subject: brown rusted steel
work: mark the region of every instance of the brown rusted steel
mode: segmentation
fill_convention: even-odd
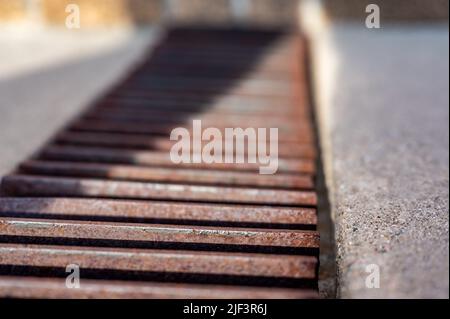
[[[214,113],[227,115],[230,114],[235,115],[237,114],[263,116],[271,116],[280,112],[287,115],[293,115],[301,117],[308,116],[309,112],[308,108],[300,107],[298,100],[286,101],[279,103],[265,100],[249,99],[230,97],[223,97],[217,100],[212,101],[208,101],[207,98],[201,99],[201,97],[195,96],[162,95],[158,97],[153,97],[148,99],[140,97],[130,97],[113,94],[108,96],[97,105],[108,107],[124,107],[124,105],[134,108],[164,110],[196,112],[202,103],[209,102]]]
[[[79,239],[97,239],[123,241],[137,241],[150,242],[206,244],[231,245],[239,245],[273,247],[310,248],[319,248],[319,237],[317,231],[258,229],[192,226],[128,224],[124,223],[73,221],[64,221],[40,219],[34,219],[0,218],[0,236],[18,236],[25,237],[30,236],[52,238]]]
[[[258,224],[273,225],[277,224],[292,225],[317,225],[317,217],[315,208],[237,205],[181,203],[154,201],[149,202],[143,201],[95,199],[67,198],[0,198],[0,215],[12,217],[23,216],[40,216],[52,218],[64,217],[68,218],[77,216],[89,218],[100,217],[113,219],[142,220],[172,220],[177,221],[204,222]]]
[[[220,62],[226,64],[231,67],[235,65],[240,65],[246,63],[248,64],[250,59],[254,58],[255,50],[241,50],[233,51],[228,48],[223,51],[217,49],[215,50],[203,50],[198,47],[190,46],[190,49],[183,52],[178,49],[174,49],[164,45],[165,46],[158,46],[154,52],[152,62],[157,64],[161,61],[170,59],[171,60],[178,59],[183,56],[184,63],[186,61],[200,63],[209,65],[209,61]],[[283,51],[276,54],[267,54],[263,56],[263,63],[259,64],[261,66],[269,66],[273,65],[289,72],[288,65],[284,62],[288,59],[295,58],[295,54],[294,49]]]
[[[128,90],[124,92],[110,94],[111,97],[120,98],[146,100],[164,98],[194,100],[203,102],[208,101],[211,97],[211,93],[205,92],[177,91],[164,90],[160,89],[161,90]],[[234,99],[232,100],[239,99],[248,100],[248,104],[256,103],[260,106],[261,101],[269,100],[265,102],[272,107],[282,104],[287,104],[298,105],[298,99],[302,96],[299,92],[297,96],[273,96],[241,95],[233,94],[229,93],[227,98]],[[244,101],[240,103],[239,108],[245,105]]]
[[[125,90],[134,90],[138,91],[143,90],[156,90],[160,89],[167,90],[188,90],[192,92],[213,92],[222,91],[223,86],[227,85],[229,81],[218,79],[200,79],[193,77],[188,80],[171,77],[169,79],[162,77],[152,77],[147,76],[143,77],[137,77],[133,80],[129,81],[121,88]],[[230,90],[231,94],[274,96],[288,96],[294,93],[294,86],[296,83],[289,82],[285,83],[278,81],[271,81],[251,80],[247,79],[247,80],[236,85]]]
[[[161,119],[162,121],[171,122],[182,119],[187,121],[198,118],[213,123],[220,123],[221,121],[232,122],[236,121],[250,125],[259,124],[260,121],[266,121],[268,114],[261,111],[255,112],[250,112],[247,110],[231,112],[224,109],[216,109],[210,112],[199,114],[195,106],[182,108],[172,104],[172,107],[167,108],[158,104],[159,108],[155,106],[154,107],[150,101],[149,105],[145,103],[130,103],[129,107],[125,107],[113,103],[109,104],[101,104],[97,106],[90,111],[86,113],[93,116],[107,114],[111,116],[115,115],[118,119],[120,115],[129,116],[138,115],[149,120],[156,119]],[[269,115],[276,121],[273,123],[283,124],[290,119],[291,115],[296,115],[299,119],[300,124],[305,125],[309,124],[308,117],[294,112],[289,107],[284,112],[282,108],[278,113]],[[267,125],[267,121],[263,124]]]
[[[149,123],[149,124],[164,123],[176,126],[181,123],[189,123],[195,120],[201,120],[203,126],[220,127],[264,127],[268,125],[266,116],[243,116],[239,114],[215,114],[211,113],[199,114],[193,111],[189,113],[185,112],[171,112],[168,114],[144,110],[135,109],[111,108],[96,108],[85,113],[86,117],[103,120],[131,121]],[[299,118],[294,124],[287,119],[279,116],[272,116],[270,123],[271,127],[277,127],[281,126],[290,128],[293,131],[301,129],[307,129],[311,130],[311,124],[308,118]]]
[[[124,121],[87,119],[85,118],[72,123],[69,130],[76,131],[96,132],[115,133],[133,134],[160,135],[168,137],[169,139],[171,130],[181,123],[174,125],[167,125],[156,123],[150,125],[146,123]],[[311,144],[314,138],[312,133],[306,131],[298,134],[278,134],[278,140],[279,144],[287,143],[306,144]],[[192,134],[192,128],[187,130]],[[225,141],[225,135],[223,139]]]
[[[84,279],[82,285],[76,289],[68,289],[66,285],[65,279],[43,278],[34,277],[30,278],[7,276],[9,277],[0,277],[0,296],[6,298],[21,298],[76,299],[121,299],[125,298],[134,299],[311,299],[318,298],[318,293],[312,289],[267,288],[259,287],[188,284],[156,283],[103,280],[94,280]]]
[[[193,120],[201,120],[202,126],[207,127],[225,128],[228,127],[232,128],[237,127],[245,128],[249,127],[260,128],[268,126],[267,118],[242,118],[238,115],[223,115],[219,116],[201,115],[196,114],[186,115],[182,118],[178,117],[159,116],[145,112],[132,110],[93,110],[86,113],[85,118],[93,120],[104,121],[108,120],[123,123],[131,122],[149,125],[165,124],[171,127],[177,127],[183,125],[185,128],[186,124],[191,124]],[[282,128],[291,132],[297,132],[311,135],[311,124],[305,119],[300,119],[294,123],[289,122],[284,119],[273,118],[270,123],[270,127],[277,128]]]
[[[244,44],[244,45],[239,44],[239,47],[223,41],[217,41],[212,46],[211,42],[217,39],[210,39],[206,42],[200,41],[196,38],[197,41],[191,42],[187,42],[182,39],[177,39],[175,42],[172,38],[157,46],[157,50],[163,51],[169,49],[174,50],[172,49],[181,50],[182,53],[187,50],[190,52],[197,52],[201,54],[209,53],[222,55],[226,53],[227,56],[232,55],[232,56],[237,55],[237,58],[247,54],[251,57],[254,54],[263,51],[269,54],[286,55],[284,56],[291,54],[293,50],[299,50],[303,47],[295,47],[293,41],[297,41],[299,39],[287,39],[283,40],[279,39],[277,41],[277,45],[271,46],[273,47],[262,46],[255,43],[250,46]]]
[[[232,163],[182,163],[174,164],[170,158],[170,154],[167,152],[144,151],[140,150],[116,149],[100,147],[78,146],[66,146],[52,145],[43,149],[40,155],[43,159],[66,161],[98,162],[103,163],[132,164],[136,165],[178,168],[209,169],[231,171],[229,170],[259,172],[260,163],[244,163],[240,164]],[[278,173],[303,174],[309,174],[314,175],[316,169],[314,160],[310,159],[286,159],[278,158]]]
[[[206,64],[210,67],[226,67],[238,69],[244,66],[250,62],[246,61],[236,61],[220,59],[212,60],[214,59],[204,59],[206,58],[192,60],[188,59],[182,59],[187,55],[182,55],[178,54],[176,62],[175,59],[176,55],[167,55],[164,57],[163,55],[155,56],[152,60],[152,65],[165,65],[170,64],[174,67],[185,67],[187,66],[192,67]],[[257,70],[263,72],[274,73],[289,72],[289,66],[287,66],[285,62],[271,61],[264,61],[264,65],[258,66]],[[144,69],[147,66],[143,65]]]
[[[151,137],[138,135],[103,133],[77,132],[72,132],[68,131],[59,135],[54,139],[57,143],[73,145],[103,146],[123,148],[136,148],[141,149],[163,151],[170,152],[174,144],[178,143],[178,141],[172,141],[166,137]],[[278,154],[280,157],[293,158],[305,158],[314,159],[317,154],[313,145],[304,144],[304,145],[299,144],[289,145],[280,144],[278,147]],[[204,145],[208,142],[204,142],[202,144]],[[190,143],[186,144],[186,148]],[[242,153],[247,155],[247,152]]]
[[[320,238],[317,229],[315,178],[317,151],[304,64],[305,45],[298,35],[285,32],[188,29],[171,29],[154,48],[123,80],[70,123],[34,156],[20,164],[15,171],[1,180],[0,188],[0,297],[32,298],[316,298]],[[230,144],[235,139],[225,136],[225,128],[278,128],[278,171],[272,175],[259,175],[260,163],[174,163],[169,152],[177,141],[170,141],[170,132],[177,127],[183,127],[193,136],[193,120],[201,120],[202,129],[214,127],[222,131],[222,142]],[[81,269],[81,288],[68,290],[65,285],[65,267],[76,263]],[[250,144],[269,150],[270,142],[251,139]],[[249,151],[239,149],[232,153],[248,155]]]
[[[1,188],[6,194],[24,196],[30,195],[51,196],[69,196],[150,199],[176,200],[209,202],[263,204],[288,205],[300,205],[315,206],[317,202],[317,194],[313,191],[302,191],[271,189],[202,186],[183,184],[174,184],[131,182],[77,178],[62,178],[20,175],[11,175],[3,178]]]
[[[106,112],[128,111],[129,113],[138,114],[151,118],[178,118],[176,119],[184,118],[195,115],[196,113],[195,103],[192,107],[178,108],[172,104],[172,108],[167,108],[157,104],[154,106],[143,103],[132,104],[126,107],[118,105],[104,103],[99,105],[92,109],[91,113],[96,114],[100,114]],[[226,109],[215,108],[207,113],[201,115],[201,119],[206,118],[219,121],[224,117],[229,118],[235,118],[239,117],[239,121],[248,120],[267,120],[268,114],[261,110],[257,112],[250,112],[246,110],[231,112]],[[309,119],[308,116],[303,116],[291,107],[287,107],[285,110],[278,108],[278,112],[274,112],[270,113],[270,117],[279,121],[289,121],[291,116],[295,115],[302,121],[308,123]]]
[[[187,273],[214,275],[231,275],[261,277],[275,277],[307,279],[314,279],[316,275],[317,258],[312,256],[301,256],[287,255],[280,258],[280,255],[244,253],[203,252],[118,248],[67,247],[33,245],[11,244],[0,244],[0,265],[31,266],[63,268],[70,264],[76,264],[82,269],[102,269],[136,271]]]
[[[230,186],[264,187],[279,188],[312,189],[314,186],[313,178],[309,175],[299,175],[283,174],[265,175],[249,172],[226,172],[213,170],[205,171],[183,169],[155,168],[125,165],[98,164],[92,163],[76,163],[41,161],[32,160],[24,162],[20,166],[21,170],[27,173],[56,176],[95,177],[122,180],[169,182],[174,183],[183,183],[206,184]]]

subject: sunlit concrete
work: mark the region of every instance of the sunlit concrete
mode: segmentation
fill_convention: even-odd
[[[335,24],[313,35],[313,53],[315,80],[322,148],[336,231],[338,298],[448,298],[449,288],[449,194],[448,190],[449,160],[449,72],[448,25],[382,25],[382,29],[368,29],[362,24]],[[376,272],[379,268],[380,287],[376,288]]]

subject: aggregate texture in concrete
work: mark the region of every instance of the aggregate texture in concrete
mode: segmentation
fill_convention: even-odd
[[[337,275],[338,297],[347,298],[449,298],[449,71],[449,50],[448,25],[411,25],[407,26],[383,25],[381,29],[367,29],[361,24],[335,24],[326,34],[322,34],[318,42],[328,42],[320,48],[330,51],[316,55],[315,65],[330,66],[318,72],[319,111],[322,135],[321,141],[326,163],[326,174],[336,231]],[[379,284],[377,289],[377,274],[379,269]]]

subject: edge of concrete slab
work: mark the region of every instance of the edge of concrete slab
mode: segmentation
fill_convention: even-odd
[[[316,1],[304,1],[311,6],[302,9],[302,27],[310,38],[316,112],[322,156],[336,238],[336,281],[338,298],[448,298],[448,242],[448,35],[448,25],[386,25],[383,30],[367,31],[364,26],[352,24],[329,24]],[[447,45],[438,43],[443,40],[447,29]],[[374,58],[380,58],[379,63],[371,67]],[[395,83],[395,87],[390,86],[386,83]],[[377,289],[377,274],[380,284]]]

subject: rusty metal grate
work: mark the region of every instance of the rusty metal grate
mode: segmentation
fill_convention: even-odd
[[[2,179],[0,205],[0,297],[97,298],[317,298],[317,278],[319,239],[316,211],[317,197],[314,184],[316,150],[305,81],[304,46],[300,35],[280,31],[206,30],[185,28],[170,30],[154,51],[117,86],[58,134],[37,155],[21,164],[17,171]],[[189,127],[193,119],[201,119],[205,127],[279,127],[279,171],[274,175],[259,175],[257,164],[173,164],[168,155],[173,142],[167,138],[172,128],[182,126]],[[65,266],[78,263],[81,270],[81,288],[68,290],[65,285]]]

